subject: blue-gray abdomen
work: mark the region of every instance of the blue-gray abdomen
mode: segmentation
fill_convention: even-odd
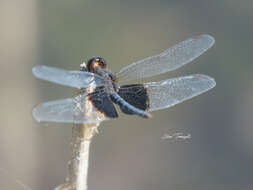
[[[152,115],[142,110],[135,107],[128,103],[121,97],[116,93],[112,93],[111,96],[111,100],[115,103],[119,105],[121,110],[125,113],[130,114],[135,114],[145,118],[150,118],[151,116]]]

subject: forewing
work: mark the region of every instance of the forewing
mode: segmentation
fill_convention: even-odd
[[[90,101],[88,96],[84,93],[79,95],[74,98],[70,98],[59,100],[47,102],[41,104],[37,106],[33,109],[33,117],[39,122],[47,122],[68,123],[84,124],[101,122],[101,121],[109,119],[106,115],[94,107],[93,103]]]
[[[146,87],[150,102],[148,111],[150,112],[153,111],[167,108],[175,105],[189,99],[201,94],[213,88],[216,84],[214,79],[208,76],[202,75],[189,75],[191,76],[187,76],[176,78],[170,79],[157,82],[145,83],[144,86]]]
[[[96,86],[100,86],[104,85],[104,80],[100,76],[93,73],[81,71],[75,71],[60,69],[52,67],[50,67],[42,65],[38,65],[33,67],[32,71],[35,77],[44,80],[58,84],[77,88],[85,88],[89,87],[90,84],[95,83]]]
[[[203,53],[211,47],[215,42],[214,38],[208,35],[201,35],[201,36],[190,38],[180,43],[175,45],[158,55],[152,56],[147,58],[131,64],[124,68],[119,72],[117,73],[117,77],[119,81],[126,81],[149,77],[160,74],[177,69],[188,63],[192,61]]]

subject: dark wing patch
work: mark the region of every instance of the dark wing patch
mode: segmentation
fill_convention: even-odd
[[[117,118],[118,116],[117,112],[111,100],[107,94],[104,89],[104,87],[97,87],[94,92],[88,94],[88,97],[90,101],[91,101],[95,108],[99,109],[97,110],[104,114],[108,117],[113,118]]]
[[[139,109],[146,111],[149,107],[149,98],[147,93],[147,89],[141,84],[133,84],[131,85],[124,85],[120,86],[118,93],[124,100],[133,106]],[[130,112],[122,107],[119,108],[126,114],[132,114],[134,113]]]

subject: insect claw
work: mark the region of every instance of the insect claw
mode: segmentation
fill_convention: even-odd
[[[99,131],[97,127],[95,130],[94,130],[96,134],[99,134]]]

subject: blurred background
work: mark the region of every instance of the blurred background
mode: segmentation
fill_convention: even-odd
[[[71,124],[40,124],[34,121],[31,115],[31,110],[37,103],[73,96],[73,89],[38,80],[33,77],[31,70],[34,65],[41,64],[68,69],[78,70],[80,63],[93,56],[100,56],[106,59],[111,70],[115,72],[133,62],[161,52],[171,46],[190,37],[202,34],[211,34],[216,40],[214,47],[190,64],[175,72],[167,73],[151,80],[157,80],[196,73],[206,74],[215,78],[218,85],[209,92],[166,110],[153,112],[153,118],[149,120],[121,114],[119,119],[103,122],[91,145],[89,176],[88,182],[90,190],[108,189],[133,190],[166,190],[170,189],[185,190],[225,190],[251,190],[253,186],[253,137],[252,114],[253,110],[252,65],[253,2],[249,0],[191,0],[136,0],[121,1],[113,0],[102,1],[82,0],[22,0],[0,0],[0,169],[0,189],[20,190],[24,188],[14,181],[18,179],[34,190],[49,190],[64,182],[67,172],[67,164],[69,157],[69,144],[71,136]],[[165,134],[172,134],[176,132],[191,134],[191,139],[178,141],[161,138]]]

